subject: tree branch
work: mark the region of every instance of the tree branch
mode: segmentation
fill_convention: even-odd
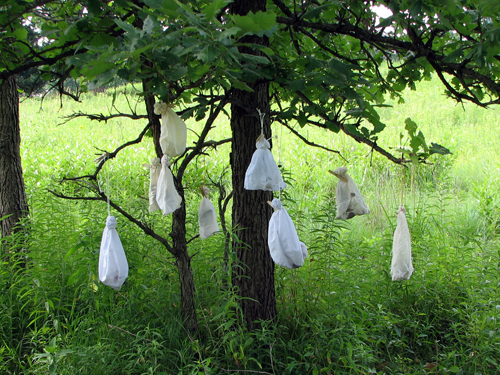
[[[159,235],[147,225],[147,224],[136,219],[130,214],[106,196],[106,195],[103,191],[93,192],[99,195],[91,197],[85,196],[68,196],[62,193],[51,190],[47,190],[52,194],[59,198],[70,200],[85,200],[98,201],[109,202],[109,205],[130,221],[137,225],[145,234],[150,236],[158,241],[164,245],[168,251],[174,255],[174,250],[170,244],[167,239]]]
[[[308,140],[294,129],[285,121],[279,118],[276,118],[277,121],[287,128],[295,135],[305,143],[310,146],[319,148],[327,151],[330,152],[338,154],[343,160],[347,162],[347,159],[343,157],[340,151],[327,148],[327,147],[317,144]]]
[[[113,152],[109,153],[105,151],[100,157],[95,160],[99,163],[98,164],[94,173],[90,175],[86,175],[70,178],[66,177],[60,182],[80,180],[86,178],[92,180],[97,180],[97,176],[100,171],[103,167],[106,162],[111,159],[117,156],[118,153],[123,149],[134,144],[141,143],[142,139],[150,127],[150,123],[148,123],[145,128],[144,128],[136,139],[125,143],[116,148]]]

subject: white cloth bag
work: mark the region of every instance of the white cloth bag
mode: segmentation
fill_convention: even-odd
[[[268,237],[268,244],[273,261],[280,266],[291,269],[297,268],[303,266],[307,253],[307,249],[304,243],[300,242],[294,225],[288,213],[279,199],[273,199],[271,205],[275,210],[269,222]]]
[[[159,207],[162,211],[165,216],[171,213],[180,208],[182,200],[175,187],[172,173],[169,167],[171,164],[167,155],[163,155],[161,161],[161,170],[158,179],[156,196],[156,200]]]
[[[402,206],[400,206],[397,215],[397,226],[394,233],[392,255],[391,275],[393,281],[398,280],[408,280],[411,276],[414,270],[412,263],[411,243],[411,239],[408,224],[406,217],[406,209]]]
[[[151,160],[151,164],[144,164],[144,167],[150,168],[150,173],[149,196],[149,212],[151,213],[155,211],[160,209],[157,203],[156,197],[157,193],[157,186],[159,177],[161,170],[161,163],[160,158],[154,158]]]
[[[350,219],[357,215],[369,214],[370,210],[364,201],[359,190],[354,181],[347,173],[347,167],[341,167],[330,173],[332,173],[339,178],[336,190],[337,214],[335,218],[345,220]]]
[[[183,120],[165,103],[161,102],[155,104],[153,113],[161,115],[161,129],[159,143],[164,154],[170,157],[174,157],[182,154],[186,150],[187,134],[187,127]]]
[[[124,250],[118,234],[116,230],[117,224],[115,217],[109,215],[106,220],[106,225],[102,237],[99,256],[98,273],[100,281],[104,284],[111,287],[116,290],[120,290],[128,275],[128,264]]]
[[[256,145],[257,149],[252,156],[250,164],[246,171],[244,183],[244,188],[248,190],[278,191],[287,187],[283,180],[281,174],[270,150],[270,143],[264,138],[257,140]]]
[[[198,215],[199,223],[199,233],[201,239],[206,239],[213,235],[214,233],[219,231],[219,227],[217,221],[217,217],[214,205],[212,203],[208,198],[209,190],[207,187],[202,188],[204,196],[200,204],[199,209]]]

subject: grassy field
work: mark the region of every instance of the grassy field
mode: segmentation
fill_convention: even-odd
[[[31,214],[29,245],[32,266],[25,273],[6,261],[0,271],[0,295],[1,323],[0,374],[217,374],[240,373],[279,374],[500,374],[500,245],[498,238],[500,219],[500,175],[497,148],[500,122],[497,110],[457,104],[445,98],[437,82],[423,82],[416,92],[405,92],[405,105],[387,101],[394,106],[380,111],[387,128],[379,143],[387,148],[405,145],[404,120],[410,116],[424,133],[428,142],[434,141],[451,149],[452,155],[433,157],[430,164],[403,169],[343,135],[310,128],[299,129],[310,140],[341,152],[347,163],[339,155],[306,145],[288,131],[273,124],[273,133],[279,135],[272,153],[282,162],[288,184],[283,201],[310,253],[303,268],[292,270],[276,268],[277,323],[265,323],[259,331],[247,332],[240,325],[237,296],[223,286],[228,276],[223,270],[223,235],[190,242],[189,253],[194,254],[193,267],[197,291],[197,308],[201,329],[199,337],[191,337],[181,327],[179,287],[173,259],[164,249],[118,214],[118,230],[130,264],[129,279],[119,293],[99,283],[97,276],[98,251],[107,212],[105,203],[64,201],[54,197],[46,189],[68,189],[58,183],[61,178],[93,172],[93,159],[104,149],[110,151],[138,135],[145,123],[122,119],[99,123],[79,118],[61,126],[62,117],[77,111],[94,113],[110,111],[112,93],[89,95],[80,103],[60,102],[57,97],[24,100],[21,105],[22,155]],[[150,137],[141,142],[120,153],[103,174],[101,184],[109,184],[111,197],[137,216],[149,222],[164,235],[168,235],[170,218],[147,213],[148,170],[141,166],[154,155]],[[230,145],[223,145],[217,152],[192,162],[185,179],[188,236],[197,234],[198,186],[206,175],[229,186],[230,176],[224,173]],[[406,205],[411,234],[415,272],[409,281],[392,282],[390,278],[391,251],[397,206]],[[335,179],[327,171],[346,164],[372,212],[345,222],[335,220]],[[221,118],[209,137],[218,139],[230,136],[226,118]],[[124,112],[129,105],[120,91],[114,104]],[[145,111],[132,95],[128,102],[141,114]],[[196,133],[201,125],[190,121],[187,126]]]

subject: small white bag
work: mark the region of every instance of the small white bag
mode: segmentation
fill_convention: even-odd
[[[150,169],[150,173],[149,196],[149,212],[151,213],[155,211],[160,209],[157,203],[156,197],[157,193],[157,188],[158,180],[161,170],[161,163],[160,158],[154,158],[151,160],[151,164],[143,164],[143,166]]]
[[[170,157],[174,157],[182,154],[186,150],[187,134],[187,127],[183,120],[165,103],[159,102],[154,105],[154,113],[161,115],[161,130],[159,142],[162,150],[164,154]]]
[[[294,225],[288,213],[279,199],[273,199],[271,205],[275,210],[269,222],[268,237],[268,244],[273,261],[280,266],[291,269],[297,268],[303,266],[305,258],[307,257],[307,249],[304,243],[300,242]]]
[[[262,136],[258,138],[256,145],[257,149],[253,155],[250,164],[246,171],[244,183],[244,188],[248,190],[278,191],[286,188],[286,185],[283,180],[281,174],[270,150],[270,143]]]
[[[357,215],[369,214],[370,210],[364,201],[359,190],[354,181],[347,173],[347,167],[341,167],[329,172],[339,178],[336,190],[337,214],[335,218],[345,220],[350,219]]]
[[[411,239],[408,224],[406,217],[406,209],[402,206],[400,206],[397,215],[397,226],[394,233],[392,255],[391,275],[393,281],[398,280],[408,280],[411,276],[414,270],[412,263],[411,243]]]
[[[171,213],[180,208],[182,200],[175,187],[172,173],[169,167],[171,164],[167,155],[163,155],[161,161],[161,170],[158,179],[156,196],[156,200],[159,207],[162,211],[165,216]]]
[[[100,248],[98,270],[99,280],[104,284],[111,287],[116,290],[120,290],[128,275],[128,264],[124,250],[116,229],[117,225],[116,219],[112,216],[108,216],[106,220],[106,226],[103,232]]]
[[[204,196],[200,204],[199,209],[198,217],[199,221],[199,233],[201,239],[206,239],[214,234],[214,233],[219,231],[219,227],[217,222],[217,218],[215,208],[211,201],[208,199],[209,189],[203,186],[202,190]]]

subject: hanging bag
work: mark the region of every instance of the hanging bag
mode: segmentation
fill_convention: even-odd
[[[402,206],[400,206],[397,215],[397,226],[394,233],[392,253],[391,275],[393,281],[398,280],[408,280],[411,276],[414,270],[412,263],[411,244],[411,239],[408,224],[406,217],[406,209]]]
[[[161,170],[158,179],[156,196],[156,200],[159,207],[162,211],[165,216],[171,213],[180,208],[182,200],[175,187],[172,173],[169,167],[171,166],[169,159],[167,155],[163,155],[161,162]]]
[[[199,221],[199,233],[201,239],[206,239],[214,234],[214,233],[219,231],[219,227],[217,222],[217,218],[215,208],[211,201],[208,199],[209,189],[205,187],[201,187],[203,197],[199,207],[198,217]]]
[[[275,210],[269,222],[268,237],[268,244],[273,261],[280,266],[291,269],[297,268],[302,266],[307,255],[307,249],[304,243],[300,241],[294,225],[288,213],[279,199],[273,199],[273,202],[268,202]]]
[[[124,250],[116,229],[117,225],[116,219],[112,216],[108,216],[106,220],[106,225],[102,237],[99,256],[98,272],[100,281],[104,284],[111,287],[116,290],[120,290],[128,275],[128,264]]]
[[[339,179],[336,190],[337,214],[335,218],[345,220],[350,219],[358,215],[370,214],[370,210],[364,201],[354,181],[347,173],[347,167],[341,167],[333,171],[328,171],[338,177]]]
[[[187,136],[187,127],[183,120],[164,102],[155,103],[154,110],[155,114],[161,115],[161,129],[159,143],[164,154],[170,157],[174,157],[183,154],[186,148]]]
[[[161,170],[161,163],[160,158],[154,158],[151,160],[151,164],[143,164],[143,166],[150,169],[150,173],[149,196],[149,212],[151,213],[155,211],[160,209],[157,203],[156,194],[157,196],[157,188],[158,180]]]
[[[244,188],[248,190],[278,191],[287,187],[283,180],[281,174],[270,150],[270,143],[267,141],[262,134],[257,140],[256,145],[257,148],[253,155],[249,166],[246,171],[244,183]]]

